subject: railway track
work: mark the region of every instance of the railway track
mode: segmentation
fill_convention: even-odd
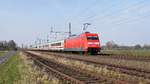
[[[106,58],[118,59],[125,60],[137,61],[150,62],[150,56],[134,56],[126,55],[112,54],[100,53],[102,54],[94,55],[96,56]]]
[[[28,56],[32,56],[31,57],[35,62],[37,64],[41,66],[46,67],[47,70],[51,72],[53,72],[54,75],[58,78],[62,80],[63,80],[67,81],[66,80],[70,81],[71,84],[98,84],[102,83],[111,84],[129,84],[126,82],[110,78],[104,77],[90,73],[87,72],[76,68],[64,65],[57,62],[53,60],[47,59],[42,57],[29,52],[25,52]]]
[[[90,56],[102,58],[108,58],[121,60],[125,60],[138,61],[146,62],[150,62],[150,56],[140,56],[126,55],[116,54],[104,53],[100,53],[96,55],[88,55],[86,56]],[[39,52],[47,52],[47,53],[51,51],[45,50],[39,50]],[[81,54],[74,54],[66,53],[69,55],[79,56]],[[59,51],[58,53],[63,54],[67,54],[62,52],[60,53]]]
[[[103,67],[107,66],[107,69],[115,71],[119,71],[119,72],[134,76],[146,78],[144,79],[150,79],[150,71],[148,70],[136,68],[124,66],[115,65],[107,63],[104,63],[97,60],[89,59],[91,58],[86,58],[79,56],[71,56],[63,54],[53,53],[44,53],[47,54],[52,55],[58,57],[65,58],[73,60],[76,60],[84,62],[91,64],[93,64],[97,66]]]

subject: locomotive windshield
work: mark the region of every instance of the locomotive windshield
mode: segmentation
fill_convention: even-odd
[[[89,36],[88,35],[87,40],[99,40],[98,36]]]

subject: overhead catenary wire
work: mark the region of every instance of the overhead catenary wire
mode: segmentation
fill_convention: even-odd
[[[150,10],[146,11],[148,12],[143,13],[139,16],[135,16],[137,17],[135,19],[134,16],[125,18],[122,19],[122,18],[116,21],[112,21],[112,22],[106,24],[114,24],[119,25],[129,23],[137,22],[149,17],[150,17]],[[138,10],[138,11],[144,7],[137,7],[136,10]],[[144,5],[144,4],[143,3],[143,5]]]
[[[78,19],[79,17],[79,20],[81,20],[80,16],[81,17],[82,14],[83,16],[83,13],[87,12],[92,9],[92,8],[96,6],[95,4],[99,4],[98,3],[99,0],[97,0],[94,2],[89,6],[77,14],[75,18],[75,16],[72,18]],[[77,20],[76,24],[80,25],[79,24],[83,25],[82,24],[86,22],[82,21],[81,21],[82,22],[78,21]],[[116,4],[115,4],[111,6],[106,9],[103,10],[107,10],[109,8],[117,6]],[[123,1],[121,0],[117,3],[119,4]],[[124,0],[124,1],[125,1],[126,0]],[[74,23],[74,24],[75,24],[75,23]]]
[[[146,0],[138,1],[138,2],[132,5],[122,9],[119,9],[118,12],[122,12],[122,11],[129,10],[130,8],[135,8],[140,6],[140,7],[143,7],[145,5],[145,2]],[[93,19],[93,20],[89,20],[93,22],[95,22],[95,21],[103,21],[105,19],[113,15],[110,13],[105,14],[105,15],[99,18],[98,16],[94,16],[95,17],[89,18],[89,19]],[[137,5],[140,4],[140,5]],[[96,18],[97,17],[97,18]],[[95,18],[95,19],[94,18]],[[94,20],[94,21],[93,21]]]
[[[143,20],[145,18],[149,18],[150,16],[150,11],[146,13],[149,13],[146,15],[144,15],[139,18],[130,19],[122,21],[121,21],[118,23],[115,24],[119,25],[120,24],[131,23]]]
[[[135,22],[140,21],[140,20],[145,18],[148,17],[149,17],[150,11],[150,10],[145,11],[147,12],[143,12],[139,14],[137,15],[139,16],[135,15],[133,16],[132,14],[132,17],[128,17],[123,19],[122,18],[116,21],[111,22],[111,23],[115,23],[119,25],[120,24],[131,22],[131,23],[135,21]],[[145,8],[145,5],[143,5],[143,7],[142,7],[138,7],[137,6],[136,11],[139,11],[143,9],[143,8],[144,6]],[[134,8],[133,12],[135,10]],[[137,18],[134,18],[135,17]],[[132,20],[132,18],[133,18],[133,19]]]
[[[102,13],[104,13],[105,11],[108,11],[108,9],[118,6],[117,4],[121,4],[124,1],[120,0],[117,4],[114,4],[102,10]],[[86,21],[88,20],[91,19],[97,16],[98,14],[94,14],[94,15],[89,16],[82,21]],[[124,0],[125,1],[125,0]]]
[[[85,15],[85,11],[86,13],[88,9],[88,12],[91,8],[92,10],[92,7],[96,6],[95,3],[96,5],[99,0],[95,0],[92,4],[91,2],[91,5],[87,6],[87,7],[80,11],[76,14],[74,15],[76,16],[72,16],[70,20],[76,19],[80,17],[82,14],[83,16],[83,12]]]

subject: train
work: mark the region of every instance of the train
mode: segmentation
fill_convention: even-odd
[[[80,52],[85,53],[98,54],[96,53],[100,52],[101,46],[98,34],[94,33],[86,32],[83,33],[75,36],[72,36],[62,40],[51,42],[40,44],[33,46],[32,47],[33,50],[42,50],[57,51],[72,52]]]

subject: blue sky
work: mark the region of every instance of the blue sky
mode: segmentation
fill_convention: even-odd
[[[33,43],[36,39],[37,37],[40,38],[45,39],[50,30],[50,27],[53,26],[55,31],[68,31],[68,23],[71,22],[72,24],[72,32],[78,34],[82,32],[83,23],[84,23],[88,22],[92,24],[88,27],[88,31],[97,33],[101,36],[100,37],[102,44],[104,44],[108,41],[112,41],[112,40],[121,45],[150,44],[150,38],[149,40],[150,31],[150,27],[149,29],[150,23],[150,0],[0,0],[0,40],[7,40],[14,39],[19,45],[23,43],[25,44],[29,44]]]

